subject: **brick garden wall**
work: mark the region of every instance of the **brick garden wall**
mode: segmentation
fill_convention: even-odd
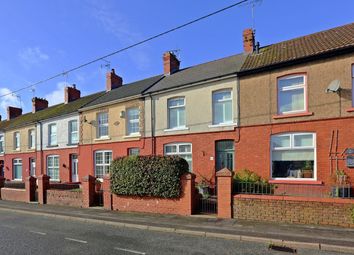
[[[346,199],[320,198],[287,197],[275,196],[247,195],[235,195],[233,201],[233,215],[234,219],[259,221],[276,222],[302,224],[310,224],[329,225],[354,228],[354,222],[351,216],[351,211],[354,206],[354,200]]]
[[[82,202],[83,200],[81,191],[61,190],[47,190],[47,204],[54,205],[59,205],[77,207],[82,207]]]
[[[26,190],[24,189],[19,189],[5,188],[1,188],[1,200],[7,200],[14,201],[27,202]]]

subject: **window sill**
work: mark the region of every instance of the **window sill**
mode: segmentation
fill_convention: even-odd
[[[22,150],[18,149],[15,149],[12,151],[16,152],[20,152]]]
[[[209,128],[213,128],[228,127],[232,127],[237,126],[237,123],[222,123],[220,124],[216,124],[208,125]]]
[[[311,116],[315,114],[312,112],[303,112],[301,113],[297,113],[287,114],[273,115],[272,118],[275,119],[292,118],[296,117],[300,117]]]
[[[354,107],[352,107],[345,110],[348,112],[354,112]]]
[[[141,134],[133,134],[129,135],[123,136],[124,139],[135,138],[140,138],[141,136]]]
[[[77,146],[79,144],[77,143],[69,143],[65,145],[69,146]]]
[[[171,132],[180,131],[184,131],[189,130],[189,127],[179,127],[181,128],[176,128],[164,129],[164,132]]]
[[[58,145],[47,145],[46,148],[54,148],[58,147]]]
[[[285,184],[304,185],[321,185],[324,183],[321,181],[317,181],[312,179],[308,179],[300,180],[290,179],[292,180],[269,180],[269,183],[272,184]]]
[[[109,137],[100,137],[102,138],[97,138],[93,140],[95,141],[100,141],[111,140],[111,138]]]

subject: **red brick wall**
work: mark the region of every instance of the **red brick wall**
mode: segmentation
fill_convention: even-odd
[[[247,168],[256,172],[269,180],[271,172],[270,143],[271,135],[286,132],[312,132],[316,133],[317,149],[317,179],[327,185],[329,185],[334,181],[330,174],[330,162],[328,153],[330,148],[332,130],[339,130],[338,143],[338,152],[342,153],[345,148],[349,147],[354,148],[354,118],[344,118],[338,119],[304,122],[255,126],[243,127],[240,128],[240,141],[236,145],[236,170]],[[354,180],[354,170],[346,167],[344,160],[339,160],[339,169],[344,169],[351,179]],[[333,173],[335,170],[335,161],[332,161]],[[335,144],[332,146],[334,151]]]
[[[1,188],[1,199],[3,200],[18,201],[23,202],[27,202],[26,190],[24,189],[17,189],[5,188]]]
[[[82,200],[83,200],[81,191],[61,190],[47,190],[47,204],[56,205],[70,206],[77,207],[82,207]]]
[[[351,216],[351,211],[354,207],[354,200],[349,199],[313,198],[289,197],[250,195],[235,195],[233,205],[234,218],[241,220],[263,221],[270,222],[277,222],[301,224],[312,224],[329,225],[346,227],[350,227],[354,228],[354,221]]]
[[[194,186],[194,176],[190,174],[186,174],[181,179],[182,189],[180,198],[172,199],[159,198],[149,197],[138,197],[128,196],[112,195],[112,201],[108,201],[113,203],[111,209],[120,211],[143,212],[165,214],[191,215],[193,211],[194,193],[195,189]],[[110,205],[107,205],[107,201],[104,201],[106,209],[110,209]],[[107,191],[109,192],[105,184],[105,199],[107,196]]]

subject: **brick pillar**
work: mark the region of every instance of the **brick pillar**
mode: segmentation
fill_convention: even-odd
[[[35,200],[36,182],[36,178],[32,176],[28,176],[30,177],[26,177],[25,182],[26,198],[26,202],[30,202]]]
[[[2,176],[0,176],[0,200],[1,198],[1,188],[3,188],[4,187],[6,178],[5,178]]]
[[[108,210],[112,210],[112,196],[110,188],[111,184],[110,180],[110,176],[108,175],[106,175],[103,180],[103,195],[104,209]]]
[[[187,173],[182,176],[181,177],[181,184],[182,194],[181,198],[183,199],[183,207],[185,208],[182,208],[184,216],[185,215],[190,215],[192,214],[194,210],[195,194],[195,175],[191,173]]]
[[[41,175],[39,176],[38,177],[38,203],[41,204],[46,204],[47,194],[47,189],[51,188],[50,187],[50,182],[49,184],[50,177],[46,175]]]
[[[220,218],[232,218],[232,180],[233,172],[225,168],[216,173],[217,181],[217,217]]]
[[[93,176],[89,175],[83,177],[81,183],[82,181],[82,200],[83,198],[82,206],[85,208],[87,208],[93,205],[94,204],[95,196],[95,186],[96,178]]]

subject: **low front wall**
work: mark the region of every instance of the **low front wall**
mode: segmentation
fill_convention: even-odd
[[[23,202],[27,202],[26,194],[26,190],[24,189],[19,189],[5,188],[1,188],[1,199],[3,200],[18,201]]]
[[[83,196],[81,191],[63,190],[47,190],[47,204],[54,205],[59,205],[77,207],[82,207]]]
[[[313,224],[338,226],[354,228],[354,220],[351,215],[354,208],[354,199],[317,198],[295,197],[276,196],[248,195],[235,195],[233,198],[233,217],[237,219],[244,220],[275,222],[302,224]]]

